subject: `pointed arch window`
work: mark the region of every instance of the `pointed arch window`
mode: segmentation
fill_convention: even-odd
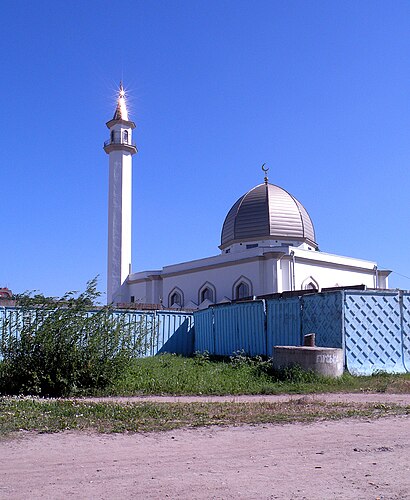
[[[205,301],[203,300],[208,300],[212,302],[213,302],[213,294],[211,289],[207,287],[201,292],[201,302]]]
[[[169,307],[182,307],[184,303],[184,296],[182,291],[178,288],[174,288],[170,293],[168,299],[168,303]]]
[[[170,303],[171,301],[171,306],[177,305],[180,306],[182,305],[182,298],[180,293],[178,292],[174,292],[171,296]]]
[[[128,144],[129,140],[129,132],[126,130],[124,130],[123,133],[123,142],[124,144]]]
[[[242,276],[234,283],[233,288],[233,296],[234,300],[238,300],[252,296],[253,292],[252,288],[252,284],[250,280],[243,276]]]
[[[305,290],[314,290],[319,291],[319,285],[317,281],[311,276],[307,278],[302,282],[302,289]]]
[[[249,296],[249,285],[243,282],[236,286],[235,297],[237,299],[241,299]]]
[[[208,300],[213,303],[216,301],[216,289],[214,285],[208,282],[205,282],[200,288],[198,294],[198,298],[199,304],[200,304],[206,300]]]

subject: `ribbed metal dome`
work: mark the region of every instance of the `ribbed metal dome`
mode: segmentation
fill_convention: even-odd
[[[264,183],[255,187],[238,199],[226,216],[222,229],[220,249],[224,249],[235,242],[277,238],[279,240],[287,239],[307,242],[317,249],[313,224],[308,213],[301,203],[289,193],[280,187],[269,183]]]

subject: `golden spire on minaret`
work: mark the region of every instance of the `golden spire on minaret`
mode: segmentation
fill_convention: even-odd
[[[128,121],[128,113],[126,103],[126,95],[125,91],[123,87],[122,81],[120,81],[118,96],[117,100],[117,104],[113,119],[116,120],[121,120]]]
[[[262,168],[262,169],[264,173],[265,174],[264,179],[265,184],[268,184],[268,179],[267,172],[269,171],[269,167],[265,167],[266,163],[264,163],[261,168]]]

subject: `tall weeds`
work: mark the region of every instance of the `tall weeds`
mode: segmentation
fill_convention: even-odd
[[[0,394],[31,394],[45,396],[66,396],[89,390],[102,389],[125,371],[131,361],[145,351],[150,332],[146,326],[125,324],[123,316],[114,316],[110,307],[91,308],[101,294],[96,289],[97,279],[87,282],[86,290],[78,296],[73,292],[67,293],[59,300],[38,296],[23,295],[19,297],[20,310],[14,325],[5,321],[1,334],[0,353],[3,359],[0,365]]]

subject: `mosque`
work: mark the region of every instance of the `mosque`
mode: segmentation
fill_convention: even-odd
[[[319,250],[312,220],[302,203],[286,190],[269,182],[266,168],[264,182],[252,188],[234,203],[225,218],[221,234],[220,254],[196,260],[166,266],[157,270],[131,273],[131,254],[132,156],[138,151],[131,135],[136,125],[128,117],[125,92],[121,83],[113,118],[106,124],[110,132],[109,138],[104,144],[104,150],[109,156],[108,259],[107,295],[108,303],[127,305],[131,303],[177,309],[203,309],[212,304],[286,291],[305,290],[320,290],[324,288],[363,285],[369,288],[388,288],[388,277],[391,271],[379,269],[376,262],[325,253]]]

